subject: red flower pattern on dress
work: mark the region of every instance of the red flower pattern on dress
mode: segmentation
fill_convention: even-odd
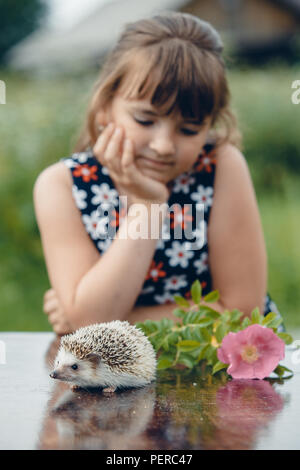
[[[156,266],[156,264],[154,260],[152,262],[146,278],[146,280],[152,279],[155,282],[157,282],[159,277],[164,277],[166,276],[166,272],[162,270],[161,269],[163,265],[163,262],[159,262]]]
[[[212,165],[216,165],[215,151],[214,149],[207,153],[204,149],[203,151],[199,157],[199,162],[195,168],[197,171],[201,171],[204,169],[206,172],[211,173],[212,171]]]
[[[114,209],[113,208],[112,215],[114,218],[115,219],[110,222],[110,226],[117,227],[119,227],[120,221],[121,220],[126,217],[126,210],[123,206],[123,208],[121,208],[120,213]]]
[[[73,171],[74,178],[75,177],[82,177],[83,181],[87,183],[91,181],[92,180],[98,180],[98,176],[95,174],[97,171],[97,167],[96,165],[90,166],[88,164],[85,164],[81,165],[77,165]]]
[[[171,228],[175,228],[177,225],[181,225],[181,229],[185,229],[185,225],[189,222],[192,222],[194,218],[193,217],[193,216],[185,213],[189,211],[190,207],[185,207],[181,208],[177,203],[174,207],[174,211],[169,214],[168,214],[171,220],[172,218],[172,221],[170,225]]]

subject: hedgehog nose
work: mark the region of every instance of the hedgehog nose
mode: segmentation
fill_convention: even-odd
[[[58,375],[54,370],[53,372],[49,374],[51,378],[55,379],[56,377],[57,379]]]

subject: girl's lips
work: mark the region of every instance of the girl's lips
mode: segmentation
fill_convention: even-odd
[[[143,160],[154,166],[161,167],[168,167],[174,165],[174,163],[158,162],[160,161],[153,160],[146,157],[139,157]]]

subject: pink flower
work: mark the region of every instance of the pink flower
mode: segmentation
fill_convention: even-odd
[[[245,330],[235,333],[229,332],[223,339],[221,346],[217,351],[218,359],[225,364],[230,364],[226,372],[236,379],[262,379],[269,376],[270,374],[284,357],[285,351],[285,344],[271,329],[258,324],[248,326]]]

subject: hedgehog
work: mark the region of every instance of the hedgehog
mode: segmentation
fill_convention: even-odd
[[[51,378],[70,383],[72,390],[83,388],[100,388],[105,392],[111,393],[118,389],[144,386],[155,380],[156,372],[156,356],[153,347],[148,339],[142,331],[128,322],[116,320],[110,322],[93,324],[79,329],[73,333],[62,337],[60,345],[55,361],[54,371],[50,373]]]

